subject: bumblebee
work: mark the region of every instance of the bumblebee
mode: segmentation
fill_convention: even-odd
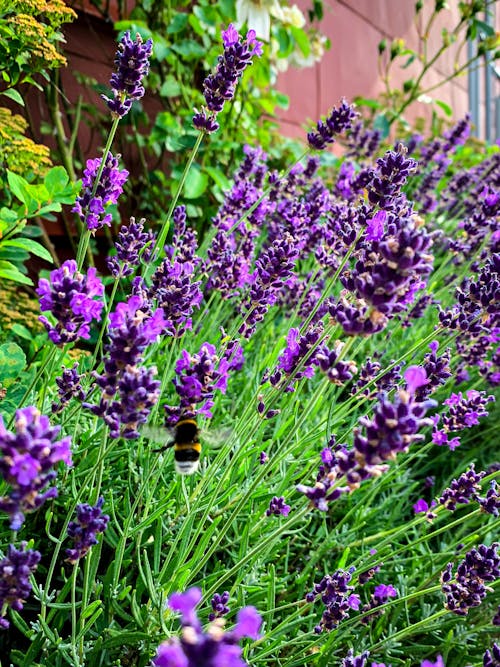
[[[199,466],[201,449],[200,436],[200,430],[196,421],[192,416],[186,417],[181,416],[175,425],[171,428],[149,427],[145,427],[143,431],[144,435],[159,443],[163,443],[161,447],[155,451],[162,451],[173,446],[174,452],[175,470],[182,475],[190,475],[196,472]]]
[[[183,418],[181,417],[173,429],[173,441],[166,446],[174,446],[174,452],[175,470],[182,475],[190,475],[196,472],[199,466],[200,455],[201,451],[201,444],[199,438],[200,432],[196,420],[192,418]]]

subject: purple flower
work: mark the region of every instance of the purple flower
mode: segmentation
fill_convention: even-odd
[[[354,428],[354,437],[353,448],[349,450],[345,445],[337,445],[335,453],[329,448],[322,451],[322,461],[314,488],[299,484],[296,489],[307,496],[318,509],[326,511],[330,502],[336,500],[343,493],[356,489],[363,480],[383,474],[387,469],[385,462],[392,460],[401,452],[406,452],[412,443],[420,441],[425,437],[418,432],[423,427],[433,422],[424,416],[428,409],[436,404],[430,399],[418,403],[409,391],[400,390],[392,402],[386,394],[381,394],[372,419],[363,416],[359,421],[360,427]],[[343,479],[347,485],[339,486]]]
[[[219,56],[216,70],[205,79],[203,84],[205,105],[200,112],[196,112],[193,118],[193,124],[198,129],[210,133],[215,132],[219,126],[215,119],[217,115],[223,108],[225,101],[230,100],[234,97],[236,84],[246,68],[252,64],[252,57],[262,55],[262,44],[256,40],[256,34],[254,30],[249,30],[244,41],[231,23],[222,35],[224,49],[222,55]]]
[[[61,426],[50,426],[48,417],[43,415],[32,405],[16,411],[15,426],[15,433],[6,430],[0,415],[0,472],[5,480],[11,487],[10,493],[0,499],[0,508],[10,516],[10,528],[15,531],[19,530],[24,521],[24,513],[38,509],[46,500],[57,496],[57,488],[48,486],[56,476],[55,466],[62,461],[68,466],[72,466],[70,446],[72,438],[66,437],[57,441]]]
[[[114,116],[121,118],[128,113],[132,105],[133,100],[138,100],[142,98],[145,91],[141,83],[143,77],[149,73],[149,59],[152,53],[153,42],[149,38],[144,44],[141,37],[137,32],[135,40],[131,39],[130,32],[126,31],[120,41],[115,58],[115,65],[116,71],[111,75],[110,84],[113,91],[113,98],[101,95]]]
[[[186,226],[185,206],[181,206],[176,208],[173,214],[174,232],[171,246],[165,248],[166,256],[153,274],[148,294],[150,299],[156,299],[157,304],[162,308],[166,322],[166,332],[175,337],[179,337],[192,327],[191,315],[194,309],[198,308],[203,298],[203,294],[200,288],[202,282],[193,280],[196,267],[201,263],[201,259],[196,256],[197,244],[196,232]]]
[[[323,150],[329,143],[333,143],[335,136],[348,130],[352,127],[354,118],[357,116],[353,106],[348,104],[346,100],[342,98],[339,108],[334,107],[324,121],[320,119],[316,125],[316,130],[308,133],[307,136],[308,143],[311,148],[318,150]]]
[[[257,323],[263,320],[270,306],[276,303],[280,289],[287,279],[291,277],[299,252],[294,239],[289,233],[285,232],[281,239],[276,240],[262,253],[256,262],[256,267],[251,277],[252,283],[248,295],[241,308],[241,312],[245,315],[245,319],[238,332],[248,338],[254,333]]]
[[[114,157],[109,151],[102,173],[94,194],[95,181],[103,158],[88,159],[82,180],[83,191],[76,199],[76,203],[72,210],[78,214],[89,230],[93,232],[105,225],[111,226],[112,214],[106,212],[109,205],[116,204],[123,190],[123,186],[128,176],[128,171],[119,169],[119,156]]]
[[[424,499],[420,499],[413,505],[413,509],[416,514],[428,512],[430,508],[426,500]]]
[[[229,363],[224,357],[220,359],[216,352],[215,346],[206,342],[202,344],[197,354],[189,354],[186,350],[182,351],[180,359],[176,362],[175,369],[176,376],[173,381],[175,389],[180,398],[180,405],[178,409],[171,406],[165,406],[167,413],[167,422],[175,423],[181,414],[200,414],[209,418],[213,415],[210,410],[214,403],[213,399],[216,389],[225,394],[229,373]],[[201,406],[196,408],[197,403]]]
[[[404,373],[404,378],[407,384],[407,390],[410,394],[415,395],[416,391],[423,386],[425,386],[429,382],[425,368],[418,366],[409,366]]]
[[[195,608],[201,598],[201,589],[194,588],[188,590],[185,594],[175,593],[169,599],[169,607],[181,614],[182,632],[180,638],[171,638],[159,646],[157,654],[153,661],[154,667],[212,667],[218,665],[229,667],[247,667],[247,663],[241,659],[242,651],[237,643],[244,637],[258,639],[261,622],[261,617],[253,607],[245,607],[238,612],[236,625],[232,631],[223,631],[223,621],[215,618],[204,633],[197,617]]]
[[[487,492],[485,497],[478,497],[477,499],[483,511],[492,515],[498,517],[500,513],[500,498],[499,487],[496,481],[492,479],[491,483],[490,488]]]
[[[263,197],[263,184],[267,168],[267,155],[259,148],[254,149],[245,145],[244,150],[245,156],[235,175],[233,187],[225,193],[224,201],[213,219],[213,224],[217,231],[207,251],[208,260],[205,267],[208,274],[207,291],[217,290],[226,298],[230,298],[236,294],[250,282],[251,267],[255,251],[255,242],[264,219],[273,206],[267,197]],[[237,224],[244,215],[248,216],[244,222]],[[247,212],[253,208],[252,213]],[[257,201],[262,198],[257,206]]]
[[[491,649],[486,650],[483,656],[483,667],[500,667],[500,644],[494,643]]]
[[[480,481],[485,476],[484,472],[475,473],[474,464],[471,464],[469,469],[465,472],[457,479],[452,480],[450,487],[445,489],[439,501],[445,508],[451,511],[455,510],[457,504],[467,504],[472,500],[477,500],[480,489]]]
[[[70,563],[75,564],[88,553],[89,549],[98,542],[96,535],[105,531],[109,520],[109,516],[102,513],[102,507],[104,503],[104,498],[100,497],[96,505],[92,506],[88,504],[79,504],[76,509],[77,519],[69,523],[67,531],[69,537],[73,539],[74,547],[66,550],[66,558]]]
[[[289,514],[291,507],[285,503],[285,497],[276,497],[276,496],[271,499],[269,507],[266,511],[266,515],[269,516],[273,515],[278,516],[282,515],[286,517]]]
[[[449,563],[441,576],[442,590],[446,598],[445,607],[450,611],[461,616],[467,615],[470,608],[479,606],[486,595],[488,590],[484,583],[495,581],[500,575],[500,555],[498,551],[498,543],[494,543],[489,547],[482,544],[477,548],[470,549],[458,566],[455,578],[453,574],[453,564]]]
[[[425,660],[421,663],[421,667],[445,667],[445,664],[441,655],[438,655],[435,661]]]
[[[140,263],[139,254],[142,253],[142,261],[146,261],[150,258],[148,251],[156,236],[150,231],[144,232],[144,226],[145,220],[144,218],[137,222],[131,216],[129,226],[122,225],[115,243],[116,255],[106,259],[107,265],[111,273],[115,278],[128,276],[132,275]]]
[[[286,338],[287,346],[278,359],[277,370],[270,378],[272,384],[276,387],[284,373],[289,383],[286,390],[293,391],[293,382],[302,377],[312,377],[314,373],[314,368],[318,351],[317,345],[323,332],[323,326],[321,322],[320,324],[311,324],[302,336],[297,328],[291,328],[288,333]]]
[[[315,628],[315,632],[319,634],[324,630],[330,631],[336,628],[343,619],[348,618],[349,614],[352,609],[358,609],[360,601],[358,596],[352,593],[354,587],[350,585],[354,568],[350,568],[349,571],[339,569],[332,575],[325,575],[319,583],[315,584],[313,590],[306,595],[306,601],[312,603],[319,597],[325,606],[320,623]]]
[[[227,604],[230,597],[229,592],[225,591],[225,592],[221,594],[215,593],[211,601],[212,611],[209,615],[208,620],[212,621],[216,618],[222,617],[228,614],[230,610]]]
[[[397,590],[392,585],[380,584],[375,587],[375,588],[368,603],[362,608],[362,611],[365,615],[362,620],[363,623],[368,623],[385,612],[385,610],[377,609],[387,603],[389,599],[398,595]],[[373,613],[366,613],[371,611]]]
[[[26,549],[26,542],[22,542],[18,551],[13,544],[9,544],[6,556],[0,560],[0,628],[7,629],[10,625],[4,616],[8,607],[18,612],[22,610],[24,603],[30,594],[32,589],[29,577],[36,569],[41,557],[40,553],[31,549]]]
[[[263,465],[268,462],[269,458],[266,452],[262,451],[260,454],[259,458],[259,462],[262,466]]]
[[[365,651],[361,654],[357,656],[354,656],[353,649],[349,649],[348,654],[342,659],[341,667],[366,667],[369,656],[369,651]]]
[[[380,241],[384,234],[384,227],[386,220],[387,216],[387,212],[383,210],[379,210],[372,219],[367,222],[366,239],[372,241]]]
[[[50,272],[50,280],[40,279],[36,291],[40,298],[40,307],[42,311],[50,311],[56,322],[53,326],[45,316],[38,317],[48,332],[49,337],[57,346],[82,338],[86,339],[90,338],[90,325],[93,319],[99,320],[103,306],[103,302],[93,298],[102,296],[104,292],[104,286],[96,274],[96,269],[91,267],[86,274],[79,273],[75,260],[66,260],[60,268]]]
[[[432,441],[439,446],[448,445],[451,450],[455,449],[460,443],[460,438],[456,436],[449,440],[448,433],[455,433],[478,424],[479,418],[489,415],[486,406],[489,402],[496,400],[493,395],[486,396],[485,391],[468,390],[465,397],[461,392],[452,395],[443,402],[448,408],[447,413],[434,416],[434,428],[432,436]],[[437,425],[441,423],[442,428],[438,430]]]
[[[156,341],[165,328],[166,324],[161,307],[152,312],[149,302],[142,295],[134,294],[125,302],[118,304],[114,312],[109,315],[108,341],[105,345],[104,370],[103,374],[93,373],[97,385],[102,391],[99,404],[84,403],[84,407],[88,408],[96,415],[103,417],[110,428],[112,437],[139,438],[138,426],[146,422],[152,406],[156,404],[159,398],[160,382],[154,379],[157,371],[155,367],[147,368],[142,367],[143,354],[148,346]]]
[[[51,409],[53,413],[59,412],[66,407],[73,398],[75,398],[81,402],[85,399],[86,393],[83,389],[81,382],[82,374],[78,374],[78,362],[76,362],[71,369],[63,368],[62,375],[55,380],[58,387],[59,402],[54,402]]]

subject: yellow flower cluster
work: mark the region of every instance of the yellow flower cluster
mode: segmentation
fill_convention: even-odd
[[[43,0],[0,0],[0,17],[4,16],[3,20],[15,33],[17,38],[22,41],[26,50],[32,59],[36,59],[41,67],[58,67],[66,64],[66,58],[58,52],[55,45],[62,37],[55,33],[62,23],[72,21],[76,16],[75,12],[60,0],[51,0],[47,2]]]
[[[30,172],[37,176],[43,176],[52,164],[49,156],[50,152],[48,147],[36,143],[24,136],[27,126],[26,120],[18,114],[12,114],[10,110],[0,107],[0,166],[25,176]]]
[[[31,297],[19,287],[19,285],[11,281],[5,280],[0,291],[0,320],[2,324],[0,335],[0,342],[4,342],[8,337],[8,333],[15,323],[19,323],[35,335],[43,330],[43,327],[38,320],[40,313],[40,307],[37,299]]]

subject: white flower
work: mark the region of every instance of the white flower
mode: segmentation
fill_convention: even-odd
[[[281,10],[278,0],[236,0],[236,20],[234,24],[237,29],[241,28],[245,21],[249,30],[255,30],[257,37],[268,41],[270,36],[270,21],[271,13],[280,12]]]

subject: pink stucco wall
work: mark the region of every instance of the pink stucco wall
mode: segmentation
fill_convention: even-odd
[[[321,24],[321,31],[331,40],[331,48],[319,63],[313,67],[301,70],[289,70],[278,78],[278,88],[290,97],[289,110],[280,112],[280,117],[285,131],[293,136],[303,136],[302,126],[306,118],[313,120],[324,114],[343,96],[349,99],[359,96],[375,99],[384,89],[378,73],[377,61],[378,55],[377,46],[384,37],[389,44],[394,38],[402,38],[410,48],[419,49],[418,31],[414,19],[414,0],[324,0],[324,19]],[[468,110],[468,89],[467,76],[463,75],[429,94],[453,107],[454,118],[462,117]],[[432,86],[453,72],[454,60],[457,55],[457,49],[454,45],[449,53],[444,54],[429,72],[423,83]],[[458,15],[458,1],[448,2],[450,8],[442,12],[433,27],[430,40],[431,50],[440,43],[442,27],[452,28]],[[409,120],[430,116],[431,105],[416,101],[405,115]],[[417,68],[412,66],[407,69],[394,68],[395,86],[416,73]],[[435,3],[427,0],[419,18],[419,24],[426,20]],[[463,49],[458,61],[463,63],[467,52]],[[300,8],[306,8],[310,3],[298,0]]]

